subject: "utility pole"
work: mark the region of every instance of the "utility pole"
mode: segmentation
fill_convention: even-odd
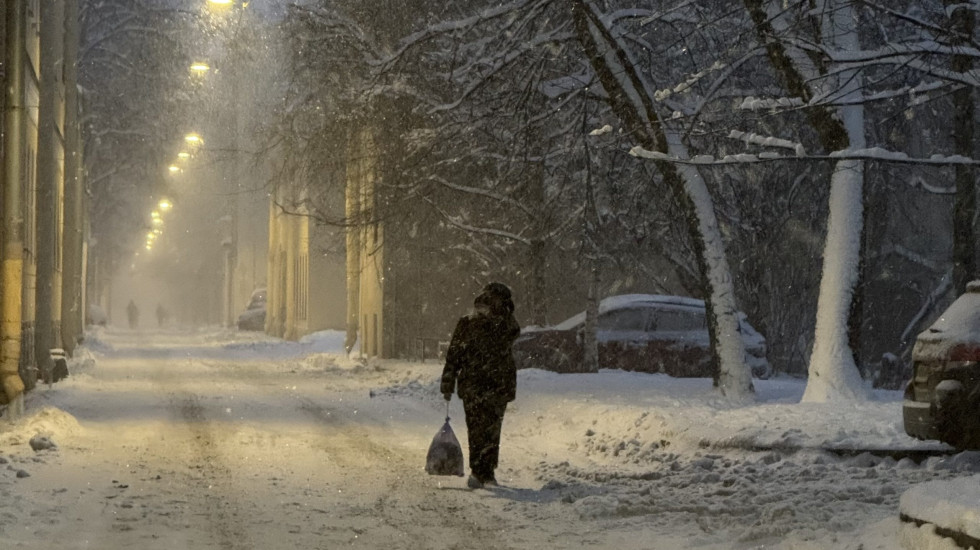
[[[61,331],[64,348],[69,355],[73,353],[76,344],[84,329],[84,294],[82,266],[84,207],[82,149],[79,123],[80,105],[78,90],[78,55],[80,42],[79,25],[79,0],[65,0],[64,60],[65,96],[65,121],[64,125],[65,147],[65,164],[63,265],[61,316],[62,324]]]
[[[60,77],[64,53],[64,0],[46,0],[40,3],[41,25],[40,71],[41,81],[39,104],[37,238],[37,308],[35,352],[37,362],[45,381],[50,382],[53,364],[50,352],[52,348],[60,348],[60,287],[58,269],[58,245],[61,216],[61,197],[63,189],[63,143],[59,122],[62,118],[64,106],[61,98]]]
[[[25,173],[23,162],[25,135],[24,79],[26,48],[26,0],[7,0],[5,17],[6,31],[5,58],[5,97],[4,112],[2,206],[3,218],[2,266],[0,272],[0,381],[0,403],[8,404],[8,416],[17,417],[23,414],[23,394],[25,387],[19,372],[22,315],[23,237],[22,189]]]

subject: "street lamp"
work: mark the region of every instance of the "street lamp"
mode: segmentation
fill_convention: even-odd
[[[190,153],[184,151],[180,151],[177,156],[181,160],[187,161],[191,157]]]
[[[165,212],[169,210],[173,207],[173,203],[168,199],[164,198],[159,201],[158,206],[160,210]]]
[[[187,143],[193,146],[203,145],[203,139],[200,135],[195,132],[187,133],[184,138]]]
[[[234,0],[208,0],[208,5],[215,11],[223,11],[228,10],[232,8],[234,4]]]
[[[168,169],[171,174],[175,174],[179,172],[180,172],[180,168],[176,165],[175,164],[171,164],[168,168]]]
[[[207,73],[210,69],[209,64],[202,62],[195,62],[190,65],[190,70],[194,73],[202,76]]]

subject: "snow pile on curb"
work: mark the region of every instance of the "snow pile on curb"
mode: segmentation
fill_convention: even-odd
[[[0,425],[0,448],[8,448],[14,446],[27,445],[33,436],[42,435],[56,442],[67,436],[79,433],[82,429],[75,417],[59,409],[52,407],[45,407],[39,411],[12,422],[8,422]]]
[[[790,379],[757,380],[757,402],[746,405],[732,404],[719,396],[712,388],[710,379],[671,378],[665,375],[603,370],[596,374],[559,374],[527,368],[519,373],[517,406],[532,398],[538,406],[545,405],[543,423],[559,426],[577,422],[580,435],[588,432],[592,454],[614,454],[622,458],[644,454],[669,446],[671,450],[741,449],[746,451],[776,449],[789,451],[803,449],[884,449],[947,450],[948,446],[935,442],[918,441],[905,434],[902,424],[901,392],[880,392],[870,401],[848,405],[798,402],[805,388],[805,381]]]
[[[902,495],[900,501],[900,512],[904,523],[902,537],[903,547],[916,550],[932,550],[948,548],[963,548],[962,543],[958,546],[950,537],[959,537],[964,539],[971,545],[980,540],[980,475],[975,475],[970,477],[922,483],[911,488]]]

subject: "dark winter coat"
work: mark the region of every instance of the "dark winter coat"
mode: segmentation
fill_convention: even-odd
[[[478,313],[461,318],[457,324],[446,356],[446,361],[441,383],[441,392],[448,397],[455,390],[463,401],[483,400],[493,402],[510,402],[516,398],[516,367],[512,354],[511,346],[520,333],[520,328],[512,313],[513,305],[506,307],[494,302],[489,312]]]

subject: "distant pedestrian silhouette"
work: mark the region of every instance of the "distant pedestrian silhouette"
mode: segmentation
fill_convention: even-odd
[[[130,301],[127,307],[127,312],[129,327],[133,329],[137,328],[139,319],[139,310],[133,300]]]
[[[166,309],[161,305],[163,304],[158,304],[156,311],[156,315],[158,322],[158,326],[162,327],[166,321],[168,317],[168,313]]]

